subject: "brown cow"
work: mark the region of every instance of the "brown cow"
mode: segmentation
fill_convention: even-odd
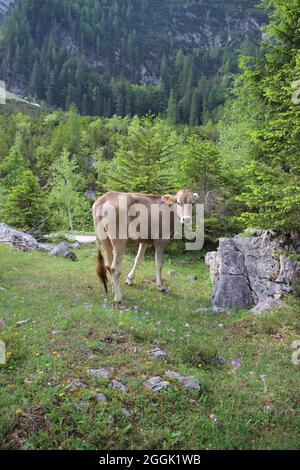
[[[161,291],[165,290],[161,275],[162,271],[164,251],[168,243],[174,236],[174,228],[179,221],[181,225],[192,223],[191,206],[198,197],[189,190],[182,189],[174,196],[168,195],[162,196],[132,193],[109,192],[98,199],[93,206],[93,215],[98,248],[98,256],[97,273],[104,286],[107,294],[107,272],[111,276],[115,296],[114,303],[117,306],[122,304],[122,294],[119,281],[121,273],[122,258],[128,245],[134,243],[138,243],[139,247],[133,268],[127,278],[127,284],[132,285],[138,267],[144,258],[147,246],[151,245],[155,247],[156,270],[156,284]],[[137,213],[144,216],[141,220],[136,237],[130,233],[131,226],[137,218]],[[169,229],[166,237],[162,230],[169,224]],[[155,218],[153,208],[158,208],[159,216]],[[168,206],[173,209],[166,212]],[[165,219],[169,218],[169,222]]]

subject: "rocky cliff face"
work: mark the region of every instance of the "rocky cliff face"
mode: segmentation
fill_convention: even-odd
[[[252,308],[253,312],[257,313],[270,307],[279,304],[284,295],[292,293],[294,283],[300,279],[300,264],[295,258],[300,252],[299,242],[286,244],[286,240],[276,238],[271,231],[262,231],[251,237],[239,236],[232,239],[221,239],[218,251],[206,254],[206,263],[210,266],[211,278],[214,285],[212,300],[212,305],[215,311],[234,309],[243,309]]]

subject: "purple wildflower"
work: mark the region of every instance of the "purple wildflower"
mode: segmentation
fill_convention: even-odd
[[[241,363],[239,361],[233,360],[231,363],[232,366],[237,367],[241,367]]]

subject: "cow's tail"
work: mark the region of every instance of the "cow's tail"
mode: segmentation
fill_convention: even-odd
[[[106,295],[108,292],[108,282],[107,271],[102,253],[100,247],[98,247],[97,260],[97,269],[96,267],[97,274],[99,278],[103,284],[105,291]]]

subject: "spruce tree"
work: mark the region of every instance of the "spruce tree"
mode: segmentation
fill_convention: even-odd
[[[34,176],[30,170],[27,169],[22,171],[20,181],[16,186],[12,187],[6,196],[4,204],[0,212],[1,216],[6,223],[18,229],[25,231],[30,231],[36,235],[41,233],[45,233],[49,227],[48,214],[45,202],[45,198],[40,187],[38,179]]]
[[[106,186],[111,190],[151,193],[160,194],[172,189],[174,185],[174,176],[173,171],[176,167],[182,142],[180,138],[172,129],[169,125],[158,118],[154,119],[150,116],[143,118],[134,118],[129,127],[128,136],[121,137],[120,147],[108,173]]]

